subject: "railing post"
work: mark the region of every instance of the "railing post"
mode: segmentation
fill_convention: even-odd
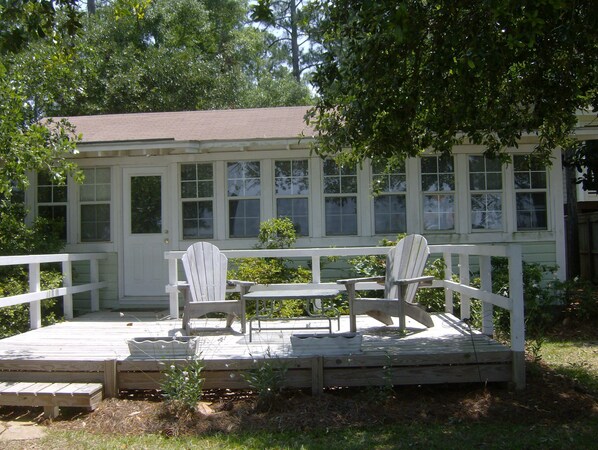
[[[90,283],[99,283],[99,261],[95,258],[90,258]],[[99,303],[99,289],[96,288],[91,291],[91,311],[99,311],[100,307]]]
[[[29,288],[30,292],[39,292],[41,289],[40,263],[29,263]],[[30,329],[37,329],[41,327],[41,301],[37,300],[38,301],[30,301]]]
[[[483,291],[492,292],[491,256],[480,256],[480,270],[481,288]],[[482,321],[482,331],[483,335],[492,336],[494,333],[493,316],[493,304],[482,301],[481,307]]]
[[[470,274],[469,259],[469,255],[465,254],[459,254],[459,275],[461,284],[469,286],[470,284]],[[460,319],[471,319],[471,304],[470,297],[463,294],[461,294],[460,299]]]
[[[169,285],[171,290],[169,292],[170,317],[173,319],[179,319],[179,292],[176,286],[178,286],[178,265],[177,258],[170,257],[168,260],[168,267]]]
[[[452,254],[448,252],[444,252],[443,256],[445,263],[445,275],[444,279],[452,282]],[[445,298],[445,312],[452,314],[454,310],[453,303],[453,294],[452,290],[444,288]]]
[[[523,280],[523,276],[522,251],[520,245],[513,245],[508,248],[509,258],[509,295],[511,299],[510,324],[511,344],[511,348],[513,356],[513,380],[517,389],[523,389],[525,385],[525,336],[524,313]]]
[[[312,264],[312,283],[317,284],[321,283],[321,267],[320,256],[318,253],[317,255],[313,255],[311,256]]]
[[[71,261],[70,260],[66,261],[63,261],[62,264],[63,286],[67,288],[72,287],[72,268]],[[73,294],[68,293],[63,296],[63,313],[66,319],[73,319]]]

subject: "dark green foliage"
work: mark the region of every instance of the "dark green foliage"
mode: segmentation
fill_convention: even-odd
[[[57,253],[64,245],[59,236],[60,225],[44,219],[37,219],[30,228],[24,223],[25,211],[22,204],[15,203],[5,200],[0,203],[0,256]],[[0,338],[24,332],[29,329],[29,304],[0,308]],[[27,266],[0,267],[0,297],[23,294],[29,291]],[[62,276],[59,268],[52,265],[45,265],[41,271],[41,289],[50,289],[58,287],[62,284]],[[48,325],[56,322],[62,313],[61,307],[63,303],[53,299],[42,301],[42,325]]]
[[[399,0],[382,0],[367,2],[359,0],[316,1],[323,18],[319,30],[324,51],[323,59],[312,79],[319,96],[311,120],[319,132],[321,153],[357,161],[368,158],[382,162],[397,162],[431,148],[436,152],[448,153],[466,138],[471,142],[485,147],[488,155],[499,156],[508,148],[517,147],[517,141],[524,133],[537,131],[539,138],[536,153],[549,165],[551,150],[559,146],[566,148],[576,145],[570,134],[576,123],[575,110],[598,107],[598,5],[595,0],[520,2],[501,0],[486,2],[462,2]]]

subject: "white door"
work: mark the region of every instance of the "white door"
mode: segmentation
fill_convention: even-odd
[[[169,232],[167,228],[166,176],[167,170],[163,166],[154,168],[128,168],[123,171],[124,180],[123,243],[124,291],[125,297],[136,296],[159,297],[165,296],[165,286],[168,280],[168,267],[163,253],[169,249]]]

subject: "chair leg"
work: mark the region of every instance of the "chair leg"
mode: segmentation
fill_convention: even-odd
[[[355,284],[346,284],[345,286],[347,293],[349,301],[350,328],[350,332],[356,332],[356,316],[354,312],[354,308],[355,290]]]
[[[233,314],[227,314],[227,318],[226,327],[229,328],[231,327],[233,322],[235,318],[235,315]]]

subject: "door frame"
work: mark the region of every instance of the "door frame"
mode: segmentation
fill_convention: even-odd
[[[154,295],[131,295],[127,293],[126,277],[130,269],[125,266],[125,252],[127,251],[128,237],[131,233],[127,228],[130,224],[130,208],[131,194],[130,189],[131,185],[130,180],[132,176],[153,175],[158,175],[162,177],[162,219],[160,239],[168,239],[165,250],[171,250],[173,241],[170,230],[172,209],[169,204],[170,188],[169,181],[171,173],[167,164],[152,166],[128,166],[122,167],[121,183],[122,189],[122,200],[121,215],[118,228],[119,228],[120,240],[118,247],[119,258],[119,276],[121,281],[119,285],[119,304],[127,306],[162,306],[162,300],[166,305],[168,298],[163,288]],[[168,274],[165,270],[165,285],[167,284]],[[153,300],[149,305],[147,300]]]

